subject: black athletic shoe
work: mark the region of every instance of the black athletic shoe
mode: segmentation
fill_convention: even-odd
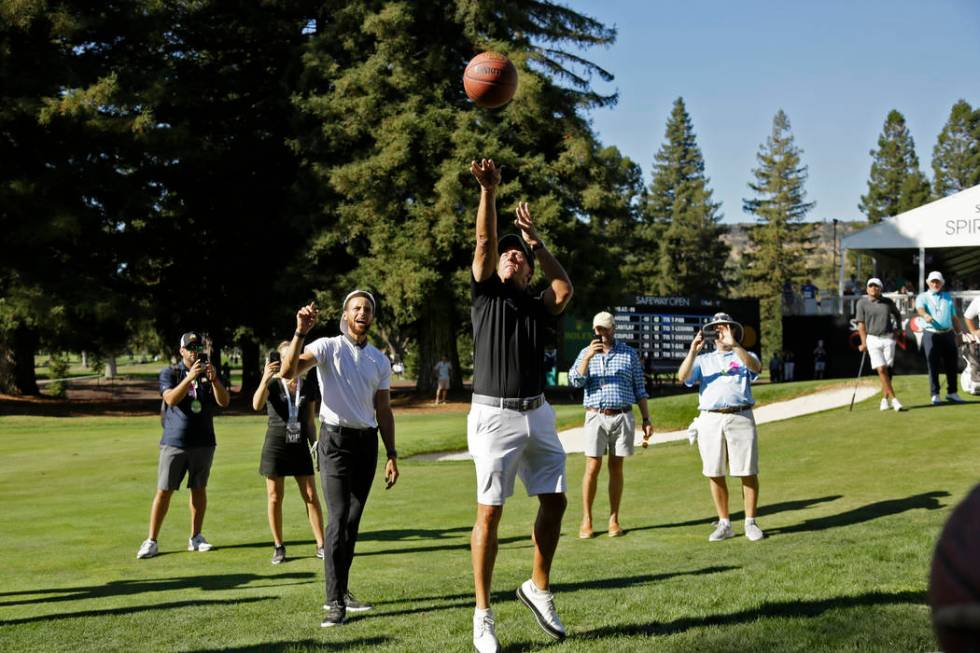
[[[286,553],[285,545],[278,545],[274,547],[274,553],[272,557],[271,562],[273,565],[277,565],[283,562],[286,557],[285,553]]]
[[[344,624],[346,621],[346,609],[343,603],[335,601],[328,604],[327,609],[328,611],[321,623],[322,628],[337,626]]]
[[[344,596],[347,610],[351,612],[365,612],[373,609],[373,605],[357,600],[349,591]]]

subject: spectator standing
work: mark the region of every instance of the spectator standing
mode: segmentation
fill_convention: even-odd
[[[946,400],[952,403],[963,403],[957,392],[958,352],[956,345],[956,335],[961,329],[954,302],[950,294],[943,290],[944,282],[943,275],[937,271],[931,271],[927,279],[929,290],[918,295],[915,305],[919,315],[926,323],[922,339],[930,380],[931,404],[941,405],[939,375],[941,370],[945,372],[947,384]]]
[[[191,529],[188,544],[188,551],[208,551],[213,547],[201,533],[207,505],[207,485],[216,446],[213,418],[216,407],[228,407],[230,397],[215,368],[205,353],[204,340],[195,332],[187,332],[180,338],[179,362],[176,366],[163,369],[159,376],[159,385],[162,397],[161,416],[163,431],[160,446],[156,491],[151,508],[148,537],[142,544],[137,554],[138,559],[150,558],[158,554],[158,536],[169,507],[172,494],[178,490],[186,475],[190,498]]]

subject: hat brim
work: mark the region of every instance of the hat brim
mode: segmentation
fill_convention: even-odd
[[[740,323],[733,321],[722,320],[718,321],[714,321],[707,323],[703,326],[703,330],[711,327],[715,327],[721,325],[729,325],[735,327],[737,330],[737,334],[736,341],[741,342],[744,337],[744,328]]]
[[[502,236],[498,242],[498,255],[502,254],[506,251],[513,249],[519,249],[524,255],[529,265],[533,270],[535,262],[535,256],[533,252],[528,246],[524,239],[518,235],[513,233]]]

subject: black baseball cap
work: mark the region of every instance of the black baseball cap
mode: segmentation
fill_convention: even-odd
[[[522,237],[513,233],[502,236],[498,242],[498,255],[512,249],[519,249],[524,255],[533,273],[535,263],[535,256],[533,252]]]
[[[199,346],[203,345],[203,340],[197,332],[187,332],[181,336],[180,343],[180,347],[186,348],[190,345],[195,345]]]

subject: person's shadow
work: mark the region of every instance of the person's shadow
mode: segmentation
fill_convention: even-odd
[[[110,581],[103,585],[27,590],[8,592],[0,592],[0,597],[48,595],[57,595],[40,598],[22,599],[7,601],[0,598],[0,608],[20,605],[62,602],[134,595],[153,592],[162,592],[185,589],[198,589],[206,591],[219,591],[239,588],[257,581],[276,581],[271,583],[256,585],[256,589],[308,583],[317,575],[312,572],[295,572],[272,576],[264,576],[253,574],[232,574],[152,579]]]
[[[869,521],[882,517],[898,514],[917,509],[934,510],[945,507],[938,499],[942,497],[950,497],[949,491],[932,491],[898,499],[890,499],[872,503],[837,514],[809,519],[794,525],[766,529],[767,535],[817,531],[833,528],[844,527]]]
[[[757,516],[762,517],[783,512],[793,512],[803,510],[815,505],[833,501],[842,498],[842,495],[830,495],[822,497],[787,501],[760,506],[757,511]],[[712,525],[718,518],[714,516],[685,521],[634,527],[630,528],[628,532],[633,532],[653,529],[674,528],[701,525]],[[730,514],[730,519],[737,521],[744,519],[744,511],[737,511]]]

